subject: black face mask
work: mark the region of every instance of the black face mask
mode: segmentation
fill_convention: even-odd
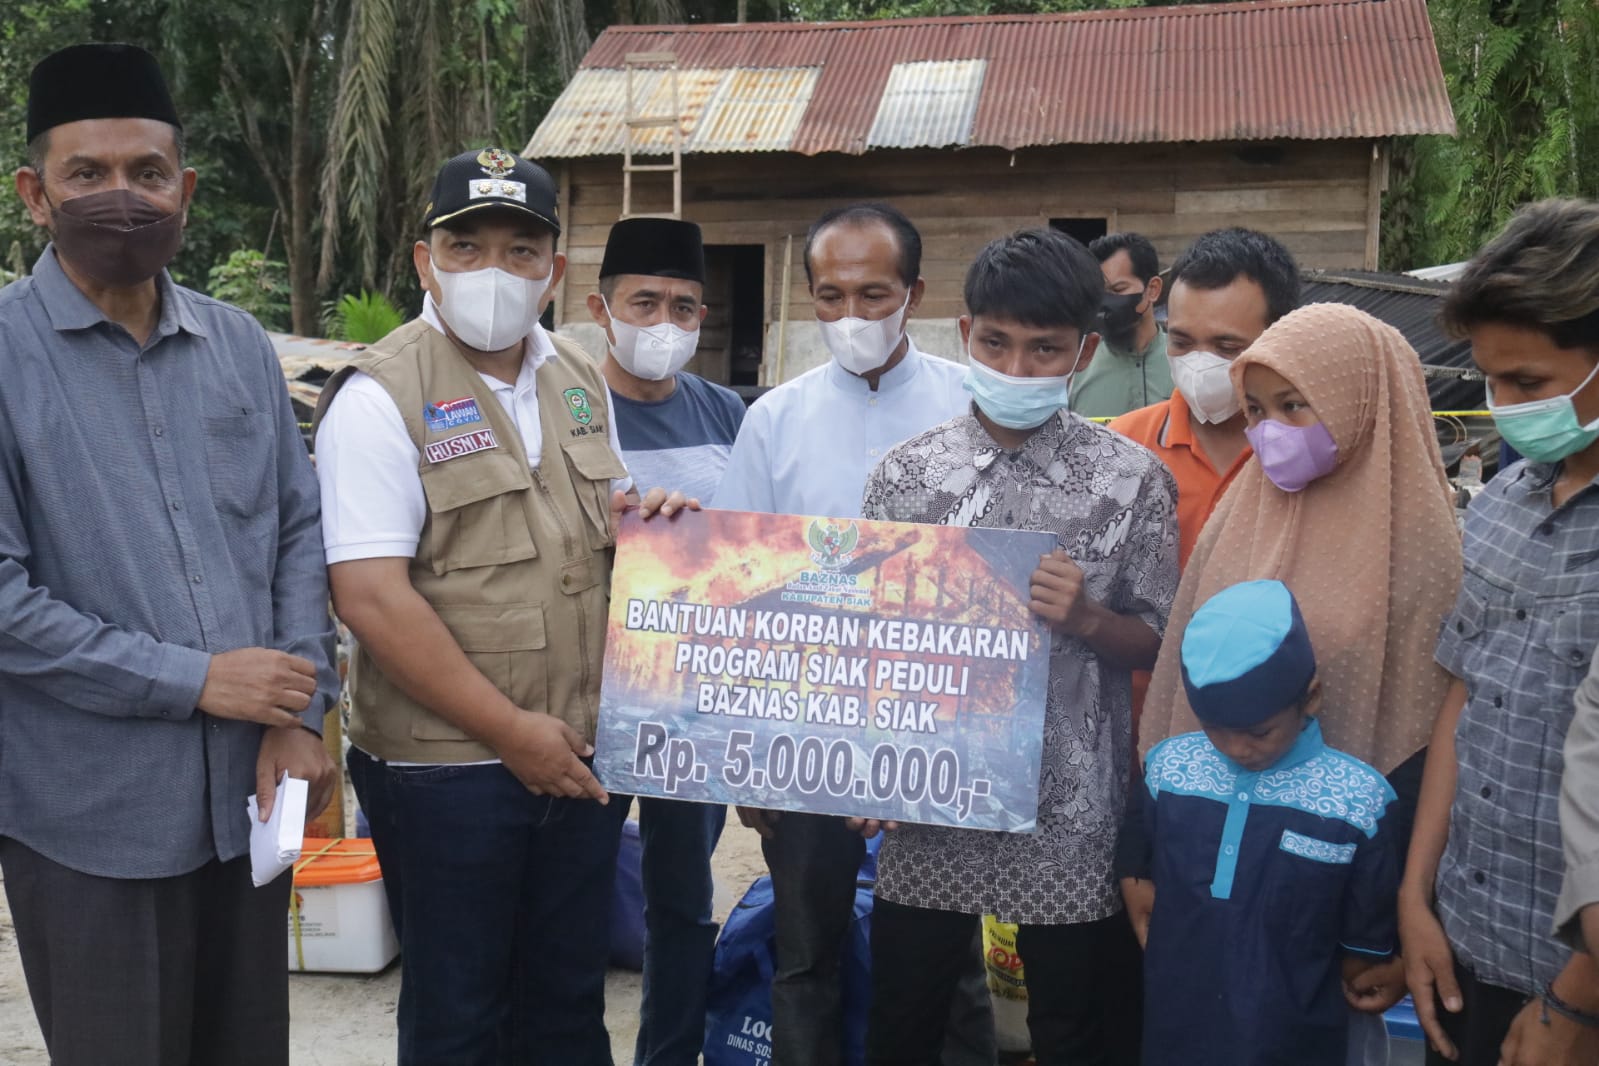
[[[1122,294],[1106,293],[1102,298],[1100,313],[1100,332],[1112,347],[1121,351],[1130,351],[1135,343],[1137,328],[1143,315],[1137,307],[1146,295],[1141,291],[1136,293]]]
[[[53,240],[58,254],[84,274],[112,288],[132,288],[158,275],[176,255],[182,243],[184,218],[182,209],[170,214],[129,190],[117,189],[75,197],[52,206]]]

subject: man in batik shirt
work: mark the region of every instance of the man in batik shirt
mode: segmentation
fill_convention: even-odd
[[[1020,924],[1017,942],[1029,989],[1029,1029],[1038,1066],[1132,1063],[1138,1060],[1139,955],[1112,875],[1112,859],[1131,766],[1130,674],[1152,666],[1178,581],[1174,486],[1167,468],[1145,448],[1067,411],[1070,380],[1092,357],[1099,338],[1092,331],[1103,287],[1097,263],[1076,240],[1050,231],[1028,231],[997,240],[983,250],[967,275],[961,330],[970,361],[966,386],[977,402],[971,411],[902,443],[888,453],[867,482],[863,513],[868,519],[1049,531],[1059,539],[1032,576],[1031,607],[1053,629],[1037,829],[1024,835],[892,824],[882,850],[872,930],[874,967],[868,1062],[923,1065],[935,1061],[949,996],[982,913]]]

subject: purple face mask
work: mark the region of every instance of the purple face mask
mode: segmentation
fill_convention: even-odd
[[[1283,492],[1298,493],[1312,482],[1331,473],[1337,467],[1337,445],[1323,423],[1318,422],[1308,427],[1295,426],[1272,420],[1266,420],[1246,429],[1246,436],[1268,478]]]

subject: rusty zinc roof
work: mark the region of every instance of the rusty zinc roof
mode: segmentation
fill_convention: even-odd
[[[829,151],[859,154],[878,148],[999,146],[1286,139],[1372,138],[1411,134],[1453,134],[1455,126],[1424,0],[1261,0],[1254,2],[1114,10],[1055,15],[953,17],[866,22],[613,27],[602,33],[524,151],[535,159],[621,154],[628,105],[624,56],[637,52],[670,52],[678,58],[678,101],[684,152]],[[664,73],[634,71],[635,114],[670,114],[670,83]],[[636,143],[666,149],[670,129],[640,130]]]

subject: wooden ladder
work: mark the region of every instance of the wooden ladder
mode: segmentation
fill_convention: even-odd
[[[624,141],[622,218],[646,216],[680,218],[682,206],[682,143],[681,112],[678,88],[678,66],[675,52],[633,52],[625,55],[627,108],[624,121]],[[632,208],[633,175],[646,173],[671,173],[673,189],[672,209],[669,214],[650,212],[634,212]],[[643,114],[639,112],[640,103],[635,96],[634,71],[663,71],[670,83],[671,114]],[[637,131],[665,128],[671,129],[671,162],[642,164],[634,161]]]

